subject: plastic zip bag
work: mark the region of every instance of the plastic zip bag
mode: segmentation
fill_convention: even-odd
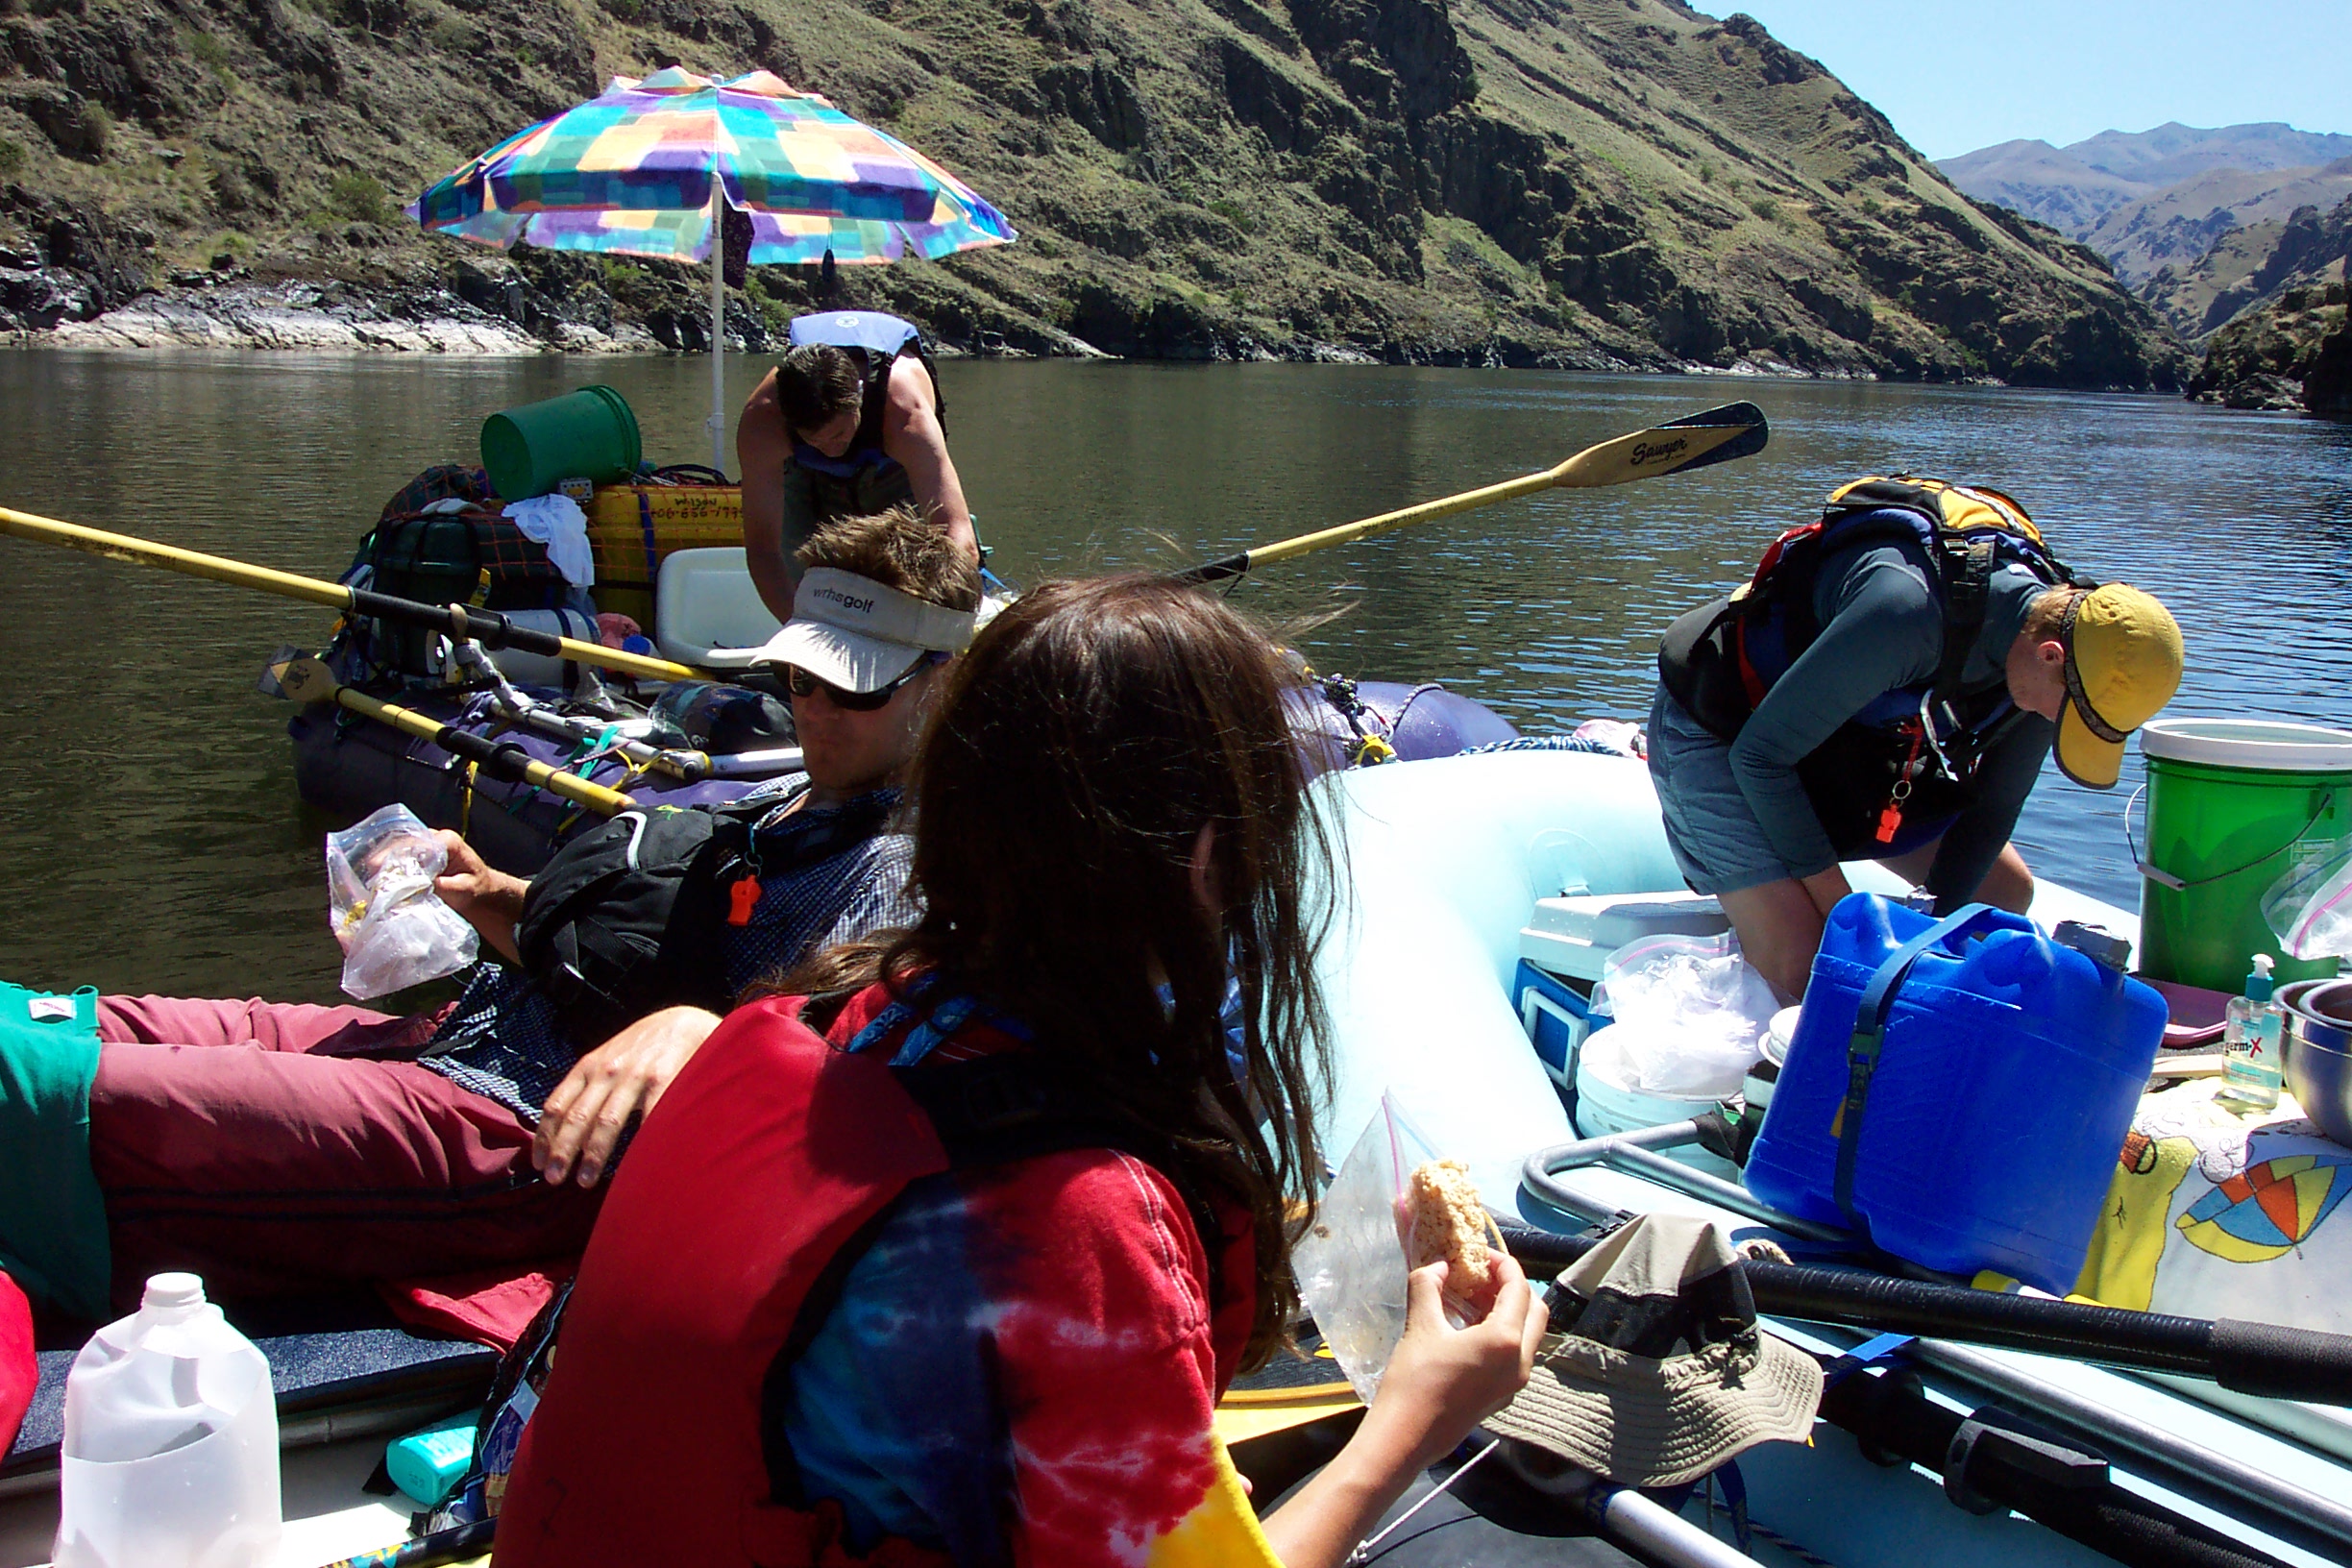
[[[331,898],[331,924],[346,957],[340,986],[354,999],[368,1000],[454,972],[475,961],[479,943],[475,929],[434,893],[434,880],[446,867],[447,855],[436,834],[404,804],[383,807],[347,830],[327,835],[325,851]]]
[[[1708,938],[1662,936],[1640,939],[1609,953],[1593,995],[1594,1013],[1608,1012],[1615,1027],[1595,1031],[1585,1046],[1584,1066],[1624,1089],[1659,1094],[1721,1097],[1738,1093],[1748,1068],[1760,1057],[1763,1032],[1779,1006],[1768,981],[1742,957],[1733,932]]]
[[[1368,1405],[1406,1325],[1408,1270],[1401,1231],[1408,1222],[1405,1201],[1407,1176],[1421,1164],[1439,1156],[1386,1092],[1319,1203],[1313,1226],[1293,1250],[1293,1263],[1303,1300],[1358,1396]]]
[[[2292,865],[2264,894],[2259,908],[2288,957],[2298,960],[2352,956],[2352,851],[2340,851]]]

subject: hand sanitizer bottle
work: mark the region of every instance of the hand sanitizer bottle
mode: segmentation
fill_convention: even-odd
[[[2252,958],[2253,971],[2245,979],[2243,994],[2231,1000],[2226,1008],[2224,1083],[2216,1099],[2237,1111],[2269,1111],[2280,1099],[2283,1075],[2283,1011],[2273,999],[2272,957],[2259,953]]]

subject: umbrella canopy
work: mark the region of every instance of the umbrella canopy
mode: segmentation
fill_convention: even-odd
[[[762,70],[722,82],[672,66],[641,80],[616,77],[600,96],[516,134],[430,186],[406,211],[425,228],[494,246],[532,245],[711,263],[714,467],[723,454],[723,245],[713,244],[722,201],[751,218],[750,263],[888,263],[912,253],[926,258],[1010,242],[1017,236],[1000,212],[948,172],[905,144]]]
[[[504,246],[517,240],[681,258],[706,257],[709,233],[681,219],[711,210],[714,174],[724,201],[755,216],[754,262],[793,261],[823,234],[809,226],[757,225],[761,214],[826,218],[859,259],[894,258],[910,246],[927,257],[1011,241],[1016,233],[1000,212],[949,173],[907,145],[763,71],[721,82],[672,66],[640,81],[618,77],[600,97],[516,134],[434,184],[408,210],[424,227]]]

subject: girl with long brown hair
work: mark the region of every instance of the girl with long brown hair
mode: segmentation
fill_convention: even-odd
[[[690,1542],[697,1561],[1337,1564],[1409,1481],[1525,1382],[1544,1317],[1513,1265],[1486,1321],[1457,1332],[1438,1307],[1443,1263],[1414,1274],[1410,1323],[1373,1409],[1340,1457],[1261,1527],[1212,1427],[1213,1404],[1237,1371],[1274,1349],[1297,1302],[1288,1253],[1321,1165],[1311,1116],[1325,1084],[1326,1021],[1312,968],[1333,858],[1283,705],[1277,650],[1218,600],[1143,576],[1042,586],[1001,614],[952,670],[916,768],[918,925],[888,943],[836,952],[734,1014],[646,1122],[599,1224],[502,1515],[501,1562],[645,1560],[675,1554],[679,1515],[728,1522]],[[647,1450],[659,1449],[678,1508],[644,1487]]]

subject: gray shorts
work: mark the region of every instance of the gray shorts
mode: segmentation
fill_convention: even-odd
[[[1778,859],[1739,787],[1729,762],[1729,744],[1702,727],[1660,685],[1648,723],[1648,757],[1671,851],[1690,889],[1702,894],[1716,895],[1792,877],[1792,871]]]

